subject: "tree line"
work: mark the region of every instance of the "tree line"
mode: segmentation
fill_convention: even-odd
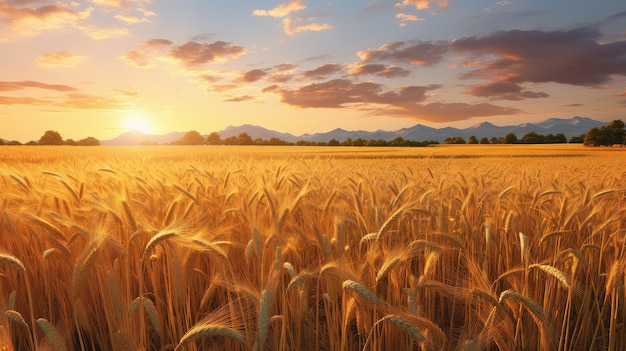
[[[93,137],[88,137],[77,141],[72,139],[64,140],[59,132],[51,130],[47,130],[38,141],[30,141],[25,144],[23,144],[18,141],[5,141],[0,138],[0,145],[59,145],[82,146],[100,146],[100,141]]]
[[[624,122],[620,120],[615,120],[605,126],[591,128],[588,132],[568,139],[563,133],[543,135],[533,131],[527,133],[519,139],[515,133],[508,133],[505,137],[478,138],[472,135],[467,140],[461,137],[447,137],[442,144],[542,144],[579,143],[589,146],[609,146],[617,144],[621,145],[626,143],[625,137]],[[439,144],[436,140],[414,141],[398,137],[390,141],[382,139],[374,140],[368,140],[361,138],[349,138],[343,141],[332,139],[327,142],[320,142],[301,140],[294,143],[273,137],[268,140],[259,138],[254,139],[244,131],[237,136],[231,136],[224,139],[216,132],[210,133],[206,138],[193,129],[177,140],[168,144],[173,145],[287,145],[312,146],[397,146],[420,147]],[[142,145],[153,145],[153,142],[145,141]]]
[[[466,140],[461,137],[447,137],[442,144],[547,144],[570,143],[581,143],[587,146],[599,146],[626,145],[626,135],[624,121],[617,119],[604,126],[590,128],[586,133],[568,138],[562,133],[543,135],[532,131],[519,138],[512,132],[503,137],[483,137],[479,139],[473,135]],[[266,145],[283,146],[287,145],[310,146],[370,146],[375,147],[394,146],[421,147],[439,144],[436,140],[414,141],[398,137],[390,141],[382,139],[374,140],[368,140],[361,138],[349,138],[343,141],[339,141],[333,138],[327,142],[320,142],[301,140],[295,142],[290,142],[274,137],[266,140],[260,138],[254,139],[244,131],[237,136],[231,136],[224,139],[216,132],[210,133],[206,138],[195,130],[191,130],[178,139],[169,143],[169,145]],[[76,141],[72,139],[64,140],[59,132],[48,129],[38,141],[30,141],[24,145],[60,145],[83,146],[100,146],[100,141],[92,136]],[[23,145],[17,141],[5,141],[0,138],[0,145]],[[143,141],[140,145],[156,145],[150,141]]]

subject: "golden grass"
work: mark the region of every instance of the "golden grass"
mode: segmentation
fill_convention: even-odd
[[[581,146],[449,145],[425,148],[263,147],[136,147],[130,148],[0,147],[0,182],[2,189],[0,220],[0,339],[0,350],[322,350],[442,350],[529,350],[625,349],[626,201],[626,152],[618,148],[585,148]]]

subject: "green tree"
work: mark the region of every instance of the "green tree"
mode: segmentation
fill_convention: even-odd
[[[49,130],[44,133],[44,135],[40,138],[39,143],[39,145],[63,145],[64,143],[62,138],[59,132],[50,130]]]
[[[607,138],[611,145],[616,144],[624,144],[625,140],[625,136],[624,123],[622,120],[614,120],[607,125],[602,127],[607,135]]]
[[[567,143],[567,137],[562,133],[557,133],[555,136],[555,143]]]
[[[479,141],[475,135],[471,135],[468,139],[467,143],[470,144],[478,144],[479,142]]]
[[[479,140],[479,144],[488,144],[490,143],[488,138],[487,137],[483,137]]]
[[[596,127],[594,127],[589,129],[585,135],[584,141],[584,145],[591,146],[597,146],[601,145],[601,133],[600,128]]]
[[[520,141],[521,143],[530,144],[540,144],[545,143],[546,139],[547,138],[543,135],[539,134],[534,131],[532,131],[527,133],[522,137]]]
[[[406,145],[406,141],[400,136],[398,136],[390,142],[390,146],[402,146]]]
[[[449,137],[444,140],[444,144],[465,144],[467,143],[464,138],[460,137]]]
[[[625,137],[624,122],[620,120],[615,120],[610,123],[600,128],[596,127],[589,129],[587,133],[585,134],[584,145],[599,146],[610,146],[614,144],[623,144],[626,142]]]
[[[583,143],[585,139],[585,134],[582,134],[577,136],[573,136],[569,139],[569,143]]]
[[[330,141],[329,139],[328,145],[331,146],[338,146],[340,145],[339,141],[334,138],[333,137]]]
[[[518,142],[518,138],[517,138],[516,134],[512,133],[509,133],[504,137],[506,145],[507,144],[514,144]]]

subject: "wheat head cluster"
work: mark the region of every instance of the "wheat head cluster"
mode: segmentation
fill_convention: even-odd
[[[212,152],[210,148],[179,148],[166,152],[159,148],[78,150],[55,147],[24,151],[2,151],[0,167],[0,350],[116,350],[626,350],[625,300],[626,246],[626,160],[625,156],[529,157],[361,157],[347,153],[308,155],[255,152]]]

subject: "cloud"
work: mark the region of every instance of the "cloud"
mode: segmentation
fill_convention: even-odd
[[[57,104],[58,106],[78,109],[95,110],[112,110],[127,109],[133,105],[124,99],[121,99],[115,96],[108,96],[79,93],[73,93],[67,95],[62,101]]]
[[[225,102],[239,102],[250,101],[255,99],[253,96],[249,95],[240,95],[242,96],[237,96],[223,100]]]
[[[35,62],[40,66],[48,68],[55,67],[73,67],[85,60],[87,56],[75,54],[67,51],[59,51],[42,55],[36,58]]]
[[[343,70],[343,66],[338,64],[325,64],[310,70],[305,71],[301,74],[305,77],[311,79],[325,79],[329,76],[340,72]]]
[[[447,0],[404,0],[400,3],[396,3],[394,7],[401,9],[412,5],[418,10],[424,10],[429,9],[431,4],[437,3],[437,7],[443,9],[449,8],[451,6]]]
[[[512,108],[499,106],[486,103],[479,103],[475,104],[461,103],[436,102],[423,105],[418,104],[402,109],[398,109],[391,111],[387,111],[387,113],[398,116],[439,123],[466,120],[477,117],[481,117],[505,115],[513,115],[518,114],[523,111]]]
[[[262,10],[258,9],[253,11],[253,16],[269,16],[277,18],[283,17],[287,16],[293,12],[297,12],[305,9],[306,6],[302,0],[292,0],[285,4],[280,4],[276,7],[270,10]]]
[[[45,105],[49,103],[47,100],[30,97],[18,97],[0,96],[0,105]]]
[[[128,11],[135,7],[135,6],[143,9],[143,5],[152,2],[149,0],[88,0],[87,2],[102,6],[125,9],[124,10]]]
[[[175,43],[167,39],[149,39],[142,44],[139,48],[132,50],[121,56],[121,59],[133,66],[141,68],[153,67],[160,60],[175,63],[179,63],[189,69],[193,69],[202,65],[225,60],[225,59],[238,57],[246,53],[246,48],[229,42],[220,41],[216,41],[212,43],[202,43],[195,41],[189,41],[180,45],[175,45]]]
[[[15,91],[24,89],[29,88],[36,88],[40,89],[51,90],[59,92],[77,91],[79,89],[66,85],[48,84],[35,81],[24,81],[16,82],[0,81],[0,91]]]
[[[422,86],[406,86],[394,91],[383,91],[383,85],[372,82],[355,82],[345,79],[335,79],[320,83],[316,83],[296,88],[288,88],[275,85],[264,88],[262,92],[278,95],[283,103],[302,108],[356,108],[376,114],[394,116],[436,122],[448,122],[468,119],[475,117],[518,114],[520,110],[483,103],[475,104],[438,102],[424,103],[429,97],[428,92],[440,88],[440,85]]]
[[[626,97],[626,90],[623,91],[612,95],[613,96]]]
[[[410,75],[410,71],[400,67],[396,66],[389,66],[382,64],[360,64],[347,73],[350,75],[356,76],[363,75],[375,75],[387,78],[394,78],[405,77]]]
[[[459,39],[452,43],[453,48],[462,53],[466,53],[483,60],[473,62],[480,67],[465,74],[463,78],[481,78],[514,83],[530,82],[537,83],[553,82],[581,86],[596,86],[609,82],[612,75],[626,75],[626,41],[599,43],[600,33],[589,28],[580,28],[566,31],[529,31],[515,30],[495,32],[483,37],[471,37]]]
[[[151,21],[147,18],[142,18],[135,16],[128,16],[122,15],[120,14],[113,17],[127,24],[129,24],[150,23]]]
[[[516,101],[528,98],[545,98],[549,96],[549,94],[542,92],[523,91],[520,84],[508,81],[497,81],[480,85],[476,85],[463,92],[466,94],[483,97],[488,97],[494,99],[498,99]]]
[[[321,24],[317,23],[303,24],[299,24],[305,21],[313,20],[313,17],[299,18],[292,17],[288,17],[283,19],[283,24],[284,32],[288,35],[293,35],[300,32],[308,31],[312,31],[316,32],[321,31],[333,29],[333,26],[329,24]]]
[[[346,79],[336,79],[325,82],[312,84],[293,89],[275,86],[276,85],[263,89],[263,92],[268,92],[277,94],[281,97],[281,101],[288,104],[304,108],[342,108],[349,104],[371,102],[376,99],[382,89],[382,85],[370,82],[354,83]]]
[[[399,25],[402,27],[406,26],[408,21],[409,22],[414,22],[423,21],[426,19],[424,18],[420,18],[414,15],[411,15],[403,13],[397,13],[395,17],[400,20],[400,21]]]
[[[430,42],[420,42],[415,43],[405,42],[397,42],[380,46],[378,49],[370,50],[358,51],[357,54],[360,59],[365,62],[380,61],[389,61],[407,63],[419,65],[425,65],[429,66],[441,62],[449,51],[449,43],[444,41]]]
[[[80,26],[80,29],[87,35],[91,38],[95,40],[100,40],[112,38],[117,37],[122,37],[129,36],[130,32],[128,28],[102,28],[90,25],[85,26]]]
[[[44,31],[60,29],[67,27],[75,26],[82,20],[88,18],[94,9],[89,7],[83,11],[77,11],[71,8],[58,5],[48,5],[37,8],[19,8],[12,3],[0,2],[0,24],[4,25],[7,29],[11,29],[18,34],[28,36],[36,35]]]
[[[173,47],[167,55],[166,58],[173,61],[181,63],[189,68],[197,66],[224,60],[228,58],[236,58],[246,53],[246,48],[229,42],[220,41],[216,41],[212,43],[201,43],[193,41],[186,42],[187,43]]]
[[[254,69],[244,73],[239,79],[241,81],[247,83],[252,83],[257,81],[263,78],[269,74],[264,70],[262,69]]]

